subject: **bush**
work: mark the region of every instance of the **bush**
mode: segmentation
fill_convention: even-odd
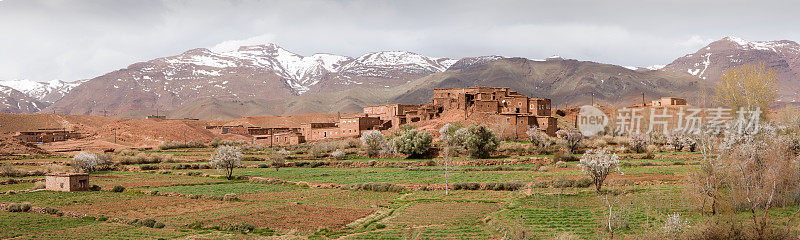
[[[34,183],[33,189],[45,189],[46,187],[46,183],[43,181],[38,181]]]
[[[104,165],[109,165],[110,162],[107,156],[86,152],[80,152],[74,156],[72,160],[71,165],[75,170],[83,172],[92,172],[98,170],[105,169]]]
[[[153,228],[157,222],[156,220],[151,218],[149,218],[142,220],[140,223],[141,225],[146,227]]]
[[[266,159],[260,157],[246,156],[242,158],[242,161],[265,161]]]
[[[232,224],[228,224],[224,225],[221,229],[227,231],[239,231],[245,233],[255,230],[255,226],[245,223],[234,223]]]
[[[571,179],[563,178],[565,177],[559,177],[561,178],[557,178],[552,181],[552,184],[554,188],[570,188],[574,186],[576,181]]]
[[[161,222],[156,222],[153,226],[153,228],[164,228],[165,226],[165,224]]]
[[[480,190],[481,188],[481,184],[476,182],[469,182],[467,183],[455,183],[451,184],[452,191],[453,190]]]
[[[0,177],[22,177],[26,174],[21,171],[11,166],[3,166],[1,167],[0,168]]]
[[[362,133],[360,140],[363,147],[368,157],[373,157],[379,154],[382,148],[386,141],[385,136],[378,131],[369,131]]]
[[[139,169],[144,170],[156,170],[160,168],[158,165],[143,165],[139,167],[141,168]]]
[[[190,142],[180,142],[175,141],[171,142],[164,142],[160,144],[158,148],[161,150],[175,149],[188,148],[204,148],[207,146],[206,145],[200,142],[188,141]]]
[[[520,181],[511,181],[509,182],[505,182],[499,183],[493,182],[487,183],[484,187],[485,190],[504,191],[515,191],[521,189],[525,187],[524,183]]]
[[[568,153],[558,152],[556,153],[555,153],[552,160],[550,161],[555,162],[560,162],[558,161],[565,162],[569,162],[578,161],[579,159],[580,158]]]
[[[582,177],[582,178],[576,180],[574,184],[575,187],[584,188],[592,186],[593,182],[591,178],[586,177]]]
[[[558,168],[568,168],[568,164],[566,162],[562,161],[557,161],[555,165],[557,169]]]
[[[89,190],[92,191],[99,191],[103,189],[100,186],[96,185],[91,185],[93,186],[89,187]]]
[[[397,152],[404,154],[409,155],[409,158],[421,157],[429,151],[431,147],[432,137],[429,133],[425,132],[420,132],[415,129],[405,131],[401,136],[394,139],[394,146]]]
[[[467,129],[466,135],[463,138],[463,145],[464,147],[472,158],[488,158],[491,152],[493,152],[497,149],[499,142],[492,131],[488,129],[484,126],[480,125],[471,124]]]
[[[557,136],[559,137],[561,142],[567,149],[570,153],[574,153],[580,146],[584,136],[576,129],[569,128],[571,129],[563,129],[556,132]]]
[[[337,149],[331,153],[331,157],[338,160],[342,160],[346,159],[346,154],[343,150],[339,149]]]
[[[57,215],[60,211],[60,210],[50,207],[45,207],[43,210],[44,213],[53,215]]]
[[[629,143],[628,143],[632,150],[636,152],[637,153],[641,153],[646,152],[646,148],[649,143],[650,139],[647,135],[640,133],[631,133],[630,136]]]
[[[124,187],[120,185],[117,185],[113,187],[111,191],[114,192],[121,192],[125,191],[125,187]]]
[[[538,168],[537,171],[542,172],[546,172],[550,170],[550,168],[546,166],[542,166]]]
[[[364,183],[350,184],[342,186],[343,189],[360,190],[370,191],[383,192],[401,192],[406,190],[404,187],[389,183],[377,183],[371,182],[369,183]]]
[[[7,211],[10,212],[28,212],[31,208],[31,204],[26,202],[24,203],[12,203],[7,206]]]
[[[238,194],[232,193],[228,193],[223,196],[223,200],[226,201],[238,201],[239,199],[237,195]]]

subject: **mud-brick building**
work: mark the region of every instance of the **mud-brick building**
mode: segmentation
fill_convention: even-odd
[[[497,133],[506,136],[511,136],[515,138],[526,138],[528,129],[535,126],[541,131],[545,132],[545,133],[554,135],[557,130],[557,119],[553,117],[547,116],[524,115],[508,113],[502,113],[493,116],[491,121],[494,123],[498,123],[499,127],[498,131],[502,131],[502,133]]]
[[[650,107],[651,106],[657,107],[666,106],[685,105],[687,104],[686,100],[681,98],[667,97],[661,97],[663,98],[651,101]]]
[[[74,131],[63,129],[40,129],[33,131],[25,131],[19,132],[13,137],[26,142],[43,143],[55,142],[60,141],[64,141],[70,139],[79,138],[80,134]]]
[[[52,173],[45,176],[45,189],[53,191],[64,191],[68,192],[79,191],[89,191],[89,175],[86,173]]]
[[[253,135],[253,143],[272,147],[275,146],[286,146],[295,145],[306,142],[304,136],[300,132],[296,131],[287,131],[283,132],[277,132],[269,134],[263,135]]]
[[[501,123],[500,129],[512,129],[511,132],[521,137],[526,134],[516,134],[526,132],[530,127],[535,126],[549,135],[555,135],[556,129],[556,119],[551,116],[551,100],[546,98],[531,98],[505,87],[477,87],[469,88],[442,88],[434,89],[433,97],[429,103],[418,105],[385,105],[364,107],[364,113],[371,117],[378,117],[384,121],[390,121],[389,125],[396,129],[403,124],[435,119],[445,114],[461,116],[465,119],[481,118],[491,125]]]
[[[355,116],[357,117],[352,117],[340,118],[336,123],[307,123],[301,125],[300,131],[307,141],[314,141],[319,140],[352,137],[359,137],[363,132],[371,130],[383,130],[386,122],[382,121],[379,117]]]

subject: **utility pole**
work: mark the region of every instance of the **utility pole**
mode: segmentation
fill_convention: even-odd
[[[114,128],[114,142],[116,145],[117,141],[117,129],[119,128]]]
[[[594,102],[594,92],[591,93],[592,99],[591,97],[592,100],[591,102],[593,107],[595,105]]]
[[[645,96],[643,92],[642,94],[642,107],[646,107],[645,100]]]

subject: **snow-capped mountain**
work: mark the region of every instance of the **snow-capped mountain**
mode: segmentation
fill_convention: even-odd
[[[799,100],[800,84],[800,44],[789,40],[771,41],[749,41],[736,37],[726,37],[720,40],[713,42],[694,53],[686,55],[661,68],[665,71],[682,72],[713,82],[718,82],[723,74],[729,69],[746,64],[755,64],[764,63],[766,67],[774,69],[777,73],[779,88],[779,96],[778,100],[791,102]]]
[[[62,97],[73,88],[79,85],[87,80],[68,82],[60,80],[53,80],[46,82],[38,82],[26,79],[24,80],[10,80],[0,81],[0,85],[12,88],[21,92],[30,97],[43,102],[51,103],[56,101]]]
[[[108,110],[112,115],[124,112],[149,111],[156,108],[173,109],[185,103],[207,98],[230,99],[256,99],[273,100],[313,93],[337,92],[356,88],[386,88],[398,86],[418,78],[444,71],[456,64],[456,60],[445,58],[435,58],[404,51],[389,51],[368,53],[356,58],[324,53],[302,56],[289,51],[275,44],[244,46],[232,51],[216,52],[203,48],[194,49],[175,56],[160,58],[133,64],[126,68],[97,77],[75,88],[50,108],[74,114],[100,114]],[[479,58],[488,62],[497,57]]]
[[[10,87],[0,86],[0,113],[34,113],[39,111],[47,105],[40,102],[36,99],[32,98],[21,92]]]

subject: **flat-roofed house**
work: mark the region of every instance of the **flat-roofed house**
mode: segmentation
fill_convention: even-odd
[[[77,191],[89,191],[89,175],[86,173],[50,173],[45,176],[45,190],[70,192]]]

